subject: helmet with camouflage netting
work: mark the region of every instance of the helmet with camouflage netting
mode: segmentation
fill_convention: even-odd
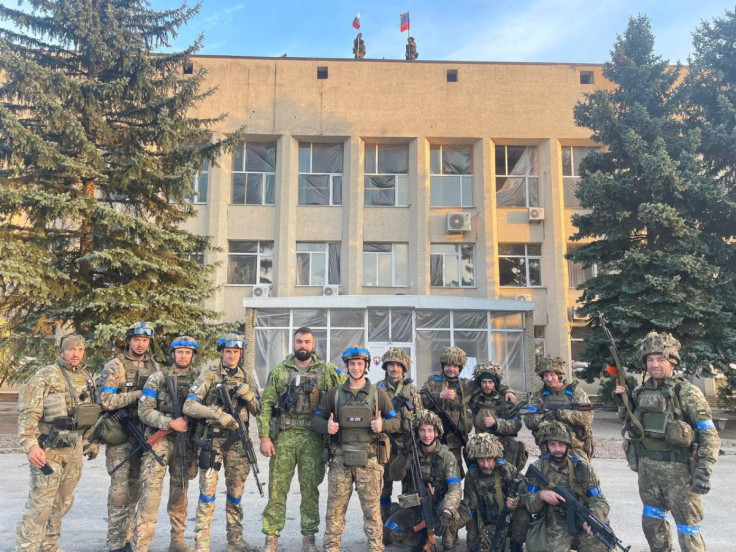
[[[479,382],[483,379],[491,378],[497,386],[499,385],[503,376],[503,371],[499,363],[495,361],[489,361],[477,364],[473,372],[473,379]]]
[[[427,409],[423,409],[416,412],[416,413],[412,419],[412,428],[417,434],[419,428],[424,425],[433,425],[439,439],[444,433],[442,422],[439,416],[433,412]]]
[[[572,446],[571,436],[567,427],[562,422],[556,421],[545,421],[540,424],[537,439],[540,446],[550,440],[562,442]]]
[[[407,354],[402,350],[395,347],[391,347],[386,351],[382,357],[382,368],[386,371],[386,364],[390,362],[396,363],[402,366],[404,375],[411,369],[411,360]]]
[[[478,433],[471,437],[466,446],[466,451],[468,458],[472,459],[483,458],[503,458],[503,446],[497,437],[489,433]]]
[[[643,338],[636,342],[638,356],[645,365],[647,356],[651,354],[661,354],[673,364],[678,365],[681,363],[679,352],[681,347],[680,342],[669,333],[659,333],[652,331]]]
[[[459,366],[461,369],[465,366],[467,358],[464,350],[458,347],[445,347],[440,357],[440,362],[442,366],[449,365]]]
[[[544,356],[536,362],[535,373],[542,378],[544,373],[553,372],[558,374],[564,377],[566,375],[565,366],[565,362],[559,357]]]

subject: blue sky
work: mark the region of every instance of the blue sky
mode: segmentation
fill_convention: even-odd
[[[411,15],[411,33],[416,39],[421,60],[497,61],[602,63],[607,60],[616,35],[624,32],[629,15],[644,13],[650,17],[656,40],[655,49],[665,60],[686,62],[691,49],[691,34],[700,22],[724,15],[726,9],[734,10],[734,3],[710,0],[685,1],[681,0],[492,0],[439,1],[433,0],[365,1],[283,0],[254,2],[250,0],[202,0],[201,12],[182,29],[173,46],[180,48],[189,43],[201,32],[206,36],[201,54],[213,55],[268,56],[351,58],[352,42],[356,32],[350,25],[357,12],[361,13],[361,29],[367,48],[367,58],[403,59],[407,33],[399,33],[399,14],[408,10]],[[178,6],[177,0],[150,0],[153,8],[162,9]]]

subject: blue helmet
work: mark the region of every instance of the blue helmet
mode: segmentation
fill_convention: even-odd
[[[189,336],[179,336],[173,340],[169,346],[169,350],[172,354],[175,349],[180,348],[188,348],[193,350],[194,354],[198,354],[199,345],[197,341],[193,338]]]

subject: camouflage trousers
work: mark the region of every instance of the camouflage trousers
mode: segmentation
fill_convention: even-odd
[[[572,547],[578,552],[607,552],[608,549],[593,535],[589,535],[583,530],[578,534],[573,535],[568,532],[566,522],[566,518],[562,516],[548,513],[546,531],[548,552],[569,552]]]
[[[418,548],[422,547],[427,539],[427,532],[425,528],[418,530],[414,529],[424,521],[421,506],[401,509],[390,516],[389,520],[385,524],[387,541],[407,547]],[[442,538],[442,549],[448,551],[454,550],[458,537],[458,517],[456,514]],[[444,501],[442,500],[435,505],[435,516],[439,516],[444,509]]]
[[[140,497],[140,475],[142,460],[140,456],[135,455],[112,475],[108,496],[108,520],[107,547],[112,550],[124,547],[130,541],[132,534],[132,528],[137,503]],[[105,449],[106,461],[106,468],[109,474],[136,447],[134,441],[130,440],[120,445],[106,445]]]
[[[138,502],[133,531],[132,545],[135,552],[147,552],[151,542],[154,538],[164,479],[168,466],[169,476],[169,497],[166,509],[171,521],[171,537],[182,536],[186,530],[187,500],[188,481],[196,476],[197,472],[196,460],[192,448],[188,450],[187,465],[182,467],[175,451],[175,437],[165,436],[157,441],[152,447],[155,453],[162,457],[165,466],[160,465],[151,454],[147,453],[142,457],[141,482],[141,497]],[[182,489],[182,478],[184,485]]]
[[[54,470],[54,474],[44,475],[40,469],[30,464],[30,486],[28,500],[16,532],[17,552],[57,552],[61,530],[62,519],[72,506],[74,499],[74,490],[81,476],[82,462],[82,444],[81,439],[75,447],[50,449],[46,451],[47,463]]]
[[[241,504],[245,481],[251,468],[241,444],[238,440],[228,451],[221,453],[226,482],[226,502],[225,509],[227,542],[231,544],[238,544],[243,542],[243,530],[242,526],[243,512]],[[211,528],[215,511],[215,502],[219,471],[212,468],[199,470],[200,493],[196,512],[195,539],[195,551],[200,552],[209,552]],[[215,439],[212,446],[219,450],[225,439]]]
[[[510,540],[520,545],[524,543],[530,520],[530,516],[527,510],[522,507],[518,507],[512,514],[511,523],[508,532]],[[467,525],[467,546],[468,550],[486,552],[489,550],[488,543],[482,542],[480,531],[478,524],[478,518],[476,513]],[[495,533],[495,519],[493,524],[485,524],[485,533],[491,536]]]
[[[319,492],[318,487],[324,479],[325,471],[325,464],[323,460],[323,436],[305,428],[293,428],[281,432],[274,442],[275,454],[269,460],[268,501],[262,516],[262,530],[264,534],[278,536],[285,525],[287,497],[295,471],[298,467],[298,478],[301,497],[300,510],[302,535],[314,535],[319,529],[320,518],[319,513]]]
[[[341,537],[345,528],[345,516],[354,486],[359,498],[363,514],[364,524],[363,529],[368,541],[367,546],[368,552],[381,552],[385,549],[382,540],[382,528],[380,508],[380,499],[383,471],[383,466],[378,463],[375,457],[369,458],[365,467],[348,467],[343,464],[343,455],[338,452],[331,461],[328,479],[328,507],[326,517],[326,527],[323,541],[324,545],[324,552],[340,552]]]
[[[642,528],[652,552],[668,552],[672,550],[672,539],[669,524],[666,520],[666,512],[670,510],[677,526],[679,543],[682,552],[703,552],[706,548],[700,532],[700,524],[705,516],[700,496],[691,491],[691,477],[689,465],[684,463],[659,461],[645,457],[639,457],[638,470],[639,494],[643,503]]]

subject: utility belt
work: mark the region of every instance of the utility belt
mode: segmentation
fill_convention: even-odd
[[[311,429],[311,417],[298,418],[287,414],[282,413],[278,419],[278,423],[279,431],[282,431],[294,428],[298,428]]]
[[[654,451],[647,449],[639,444],[637,444],[637,453],[641,456],[660,461],[681,463],[690,464],[690,458],[688,450],[678,447],[675,448],[671,451]]]
[[[234,435],[238,431],[233,429],[227,429],[217,426],[209,426],[207,432],[208,436],[212,438],[223,439],[227,439]]]
[[[42,449],[53,448],[62,448],[75,447],[78,441],[79,434],[76,429],[69,429],[67,418],[60,418],[51,424],[49,433],[40,435],[39,440],[39,444]]]

